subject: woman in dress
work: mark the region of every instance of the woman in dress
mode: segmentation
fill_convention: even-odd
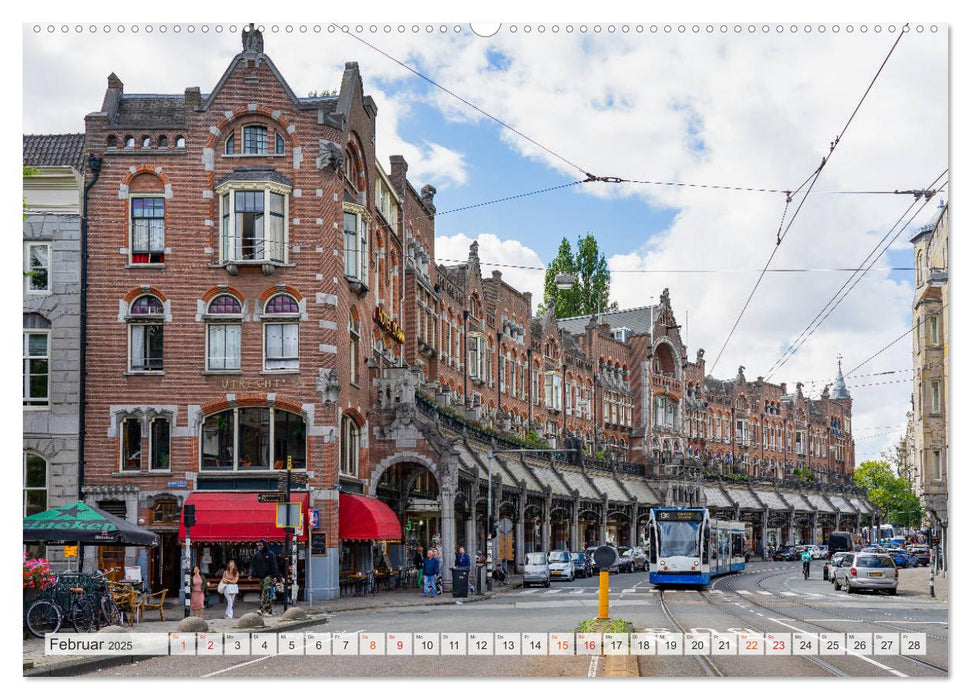
[[[230,560],[227,565],[221,580],[223,584],[225,584],[223,592],[227,602],[226,614],[226,618],[233,619],[233,612],[234,600],[238,592],[238,581],[239,575],[236,564],[234,560]]]
[[[190,601],[190,608],[192,615],[200,618],[204,617],[205,598],[205,594],[207,583],[205,578],[201,572],[199,566],[194,566],[192,574],[192,583]]]

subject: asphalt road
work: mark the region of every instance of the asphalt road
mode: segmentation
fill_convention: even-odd
[[[671,677],[938,677],[948,675],[948,606],[917,596],[835,592],[830,584],[821,580],[821,562],[814,563],[812,579],[804,582],[799,563],[754,563],[743,573],[719,578],[709,590],[654,590],[644,573],[611,575],[611,617],[631,620],[636,631],[785,634],[847,632],[856,633],[919,632],[927,634],[927,655],[914,657],[855,654],[773,655],[647,655],[637,657],[641,675]],[[603,675],[602,659],[586,656],[492,656],[445,657],[347,656],[160,657],[85,674],[90,677],[392,677],[439,676],[546,677]],[[454,605],[334,613],[326,623],[302,632],[571,632],[579,620],[597,617],[597,577],[569,582],[555,582],[550,589],[536,588],[514,591],[487,601]]]

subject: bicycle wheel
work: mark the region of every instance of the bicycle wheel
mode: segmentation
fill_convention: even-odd
[[[101,597],[100,608],[101,618],[105,625],[114,625],[116,626],[121,624],[121,613],[111,596],[106,594]]]
[[[25,623],[30,634],[38,638],[43,638],[45,634],[53,634],[59,630],[62,622],[62,617],[59,608],[50,600],[38,600],[31,605],[25,616]]]
[[[69,612],[69,617],[76,632],[81,633],[89,633],[94,632],[97,627],[97,622],[98,612],[96,603],[94,599],[87,596],[73,599]]]

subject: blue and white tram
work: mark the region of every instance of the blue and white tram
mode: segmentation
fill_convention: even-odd
[[[712,577],[731,572],[745,570],[745,525],[737,521],[724,521],[711,519],[707,508],[654,508],[651,512],[648,528],[649,542],[650,582],[655,585],[676,584],[710,585]]]

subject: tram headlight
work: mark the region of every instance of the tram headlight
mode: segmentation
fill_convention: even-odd
[[[661,560],[660,563],[661,566],[665,566],[665,561],[663,560]]]
[[[696,559],[693,563],[694,566],[699,566],[700,562],[697,560]]]

